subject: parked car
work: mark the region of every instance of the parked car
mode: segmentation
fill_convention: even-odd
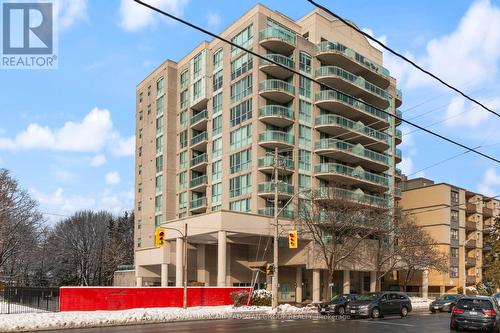
[[[499,332],[500,316],[498,306],[496,302],[493,298],[485,296],[478,296],[470,297],[466,296],[458,300],[455,306],[452,310],[452,314],[450,320],[450,330],[475,329],[492,332]]]
[[[356,300],[357,295],[350,294],[348,295],[337,295],[332,298],[329,302],[321,303],[318,308],[319,313],[324,315],[329,314],[344,315],[345,313],[346,307],[351,301]]]
[[[412,307],[411,302],[407,295],[401,292],[389,292],[371,293],[360,295],[354,300],[349,303],[346,308],[346,314],[356,317],[368,317],[377,318],[382,317],[385,315],[398,314],[402,317],[405,317],[408,313],[412,311]]]
[[[429,308],[429,309],[432,313],[439,312],[451,312],[456,303],[460,298],[464,296],[465,295],[459,294],[445,294],[447,295],[443,295],[434,301],[430,303]]]

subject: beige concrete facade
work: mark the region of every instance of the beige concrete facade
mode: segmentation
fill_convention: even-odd
[[[463,288],[475,285],[483,280],[483,265],[486,252],[490,250],[487,240],[494,218],[500,216],[499,202],[486,196],[468,191],[452,185],[444,183],[435,184],[432,180],[421,178],[402,181],[403,190],[400,205],[404,213],[408,213],[415,217],[417,224],[429,233],[438,244],[439,248],[448,258],[447,265],[449,269],[445,272],[429,271],[427,277],[423,277],[421,273],[415,275],[410,283],[407,291],[421,292],[428,283],[428,293],[448,293],[457,292],[458,288]]]
[[[138,284],[180,284],[181,237],[179,232],[168,230],[168,245],[160,249],[154,248],[154,228],[158,226],[181,229],[188,225],[188,280],[193,284],[216,285],[250,285],[256,274],[272,257],[271,226],[274,213],[271,152],[277,147],[284,161],[280,169],[279,207],[291,201],[282,214],[281,224],[286,232],[298,209],[297,192],[303,188],[335,192],[339,195],[368,204],[392,207],[401,194],[395,183],[401,173],[395,167],[401,160],[401,153],[396,147],[401,141],[401,134],[393,117],[376,110],[373,105],[395,115],[403,100],[394,80],[383,66],[382,53],[368,43],[365,37],[317,9],[297,21],[257,4],[223,32],[221,36],[342,91],[345,95],[328,90],[285,69],[262,60],[216,40],[202,43],[178,62],[167,61],[137,85],[136,230],[136,275]],[[296,250],[286,249],[280,241],[280,296],[282,300],[319,300],[327,288],[324,267],[311,254],[310,244],[303,244]],[[359,267],[350,262],[339,274],[338,287],[343,290],[368,291],[374,285],[370,267]],[[269,281],[262,271],[255,281],[263,284]],[[157,93],[157,83],[162,80],[163,88]],[[349,96],[361,99],[367,103],[354,102]],[[159,99],[164,110],[157,109]]]

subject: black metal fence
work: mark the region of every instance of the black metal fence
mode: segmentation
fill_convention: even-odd
[[[55,312],[59,311],[59,288],[48,288],[26,287],[0,287],[0,314],[30,313],[35,312]]]

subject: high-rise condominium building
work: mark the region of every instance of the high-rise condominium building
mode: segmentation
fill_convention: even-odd
[[[281,67],[217,40],[202,43],[177,62],[167,60],[137,86],[136,121],[137,131],[135,223],[136,278],[139,285],[182,285],[182,256],[184,224],[188,230],[188,280],[191,284],[238,286],[269,282],[260,269],[271,261],[274,207],[273,154],[276,148],[282,158],[279,168],[279,207],[285,207],[281,213],[280,268],[280,299],[287,300],[319,299],[326,288],[325,266],[312,260],[306,242],[299,241],[299,248],[292,250],[285,246],[286,227],[297,213],[299,190],[310,188],[369,205],[392,207],[400,192],[395,186],[395,178],[401,175],[396,165],[401,159],[401,153],[395,146],[401,142],[401,132],[395,128],[399,123],[392,115],[398,115],[402,97],[394,79],[383,65],[382,53],[357,32],[324,12],[316,10],[296,21],[260,5],[256,5],[221,33],[221,36],[277,62],[286,68]],[[339,287],[358,291],[374,289],[374,273],[350,263],[340,274]],[[158,225],[176,229],[167,229],[168,244],[162,248],[154,248],[154,230]],[[337,92],[312,82],[308,76],[342,91]],[[292,73],[289,69],[300,71],[305,77]]]

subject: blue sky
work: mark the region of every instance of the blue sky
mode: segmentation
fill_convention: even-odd
[[[59,21],[59,68],[55,70],[22,71],[0,70],[0,167],[8,168],[39,201],[44,212],[66,215],[79,209],[96,208],[108,209],[116,213],[133,207],[134,165],[133,161],[135,85],[166,58],[176,60],[207,38],[200,33],[137,8],[131,1],[60,0]],[[500,112],[500,0],[465,1],[461,0],[435,1],[341,1],[321,0],[323,4],[370,32],[376,37],[485,103]],[[422,76],[398,59],[386,55],[386,66],[399,81],[404,95],[402,110],[407,118],[441,133],[500,158],[500,120],[471,105],[455,94]],[[402,169],[407,172],[490,194],[500,194],[500,167],[492,162],[469,153],[443,164],[422,171],[418,171],[463,151],[426,134],[403,125],[404,140]],[[219,33],[253,5],[254,1],[149,0],[154,4]],[[263,4],[296,19],[314,8],[304,0],[282,1],[263,1]],[[47,215],[53,222],[60,217]]]

